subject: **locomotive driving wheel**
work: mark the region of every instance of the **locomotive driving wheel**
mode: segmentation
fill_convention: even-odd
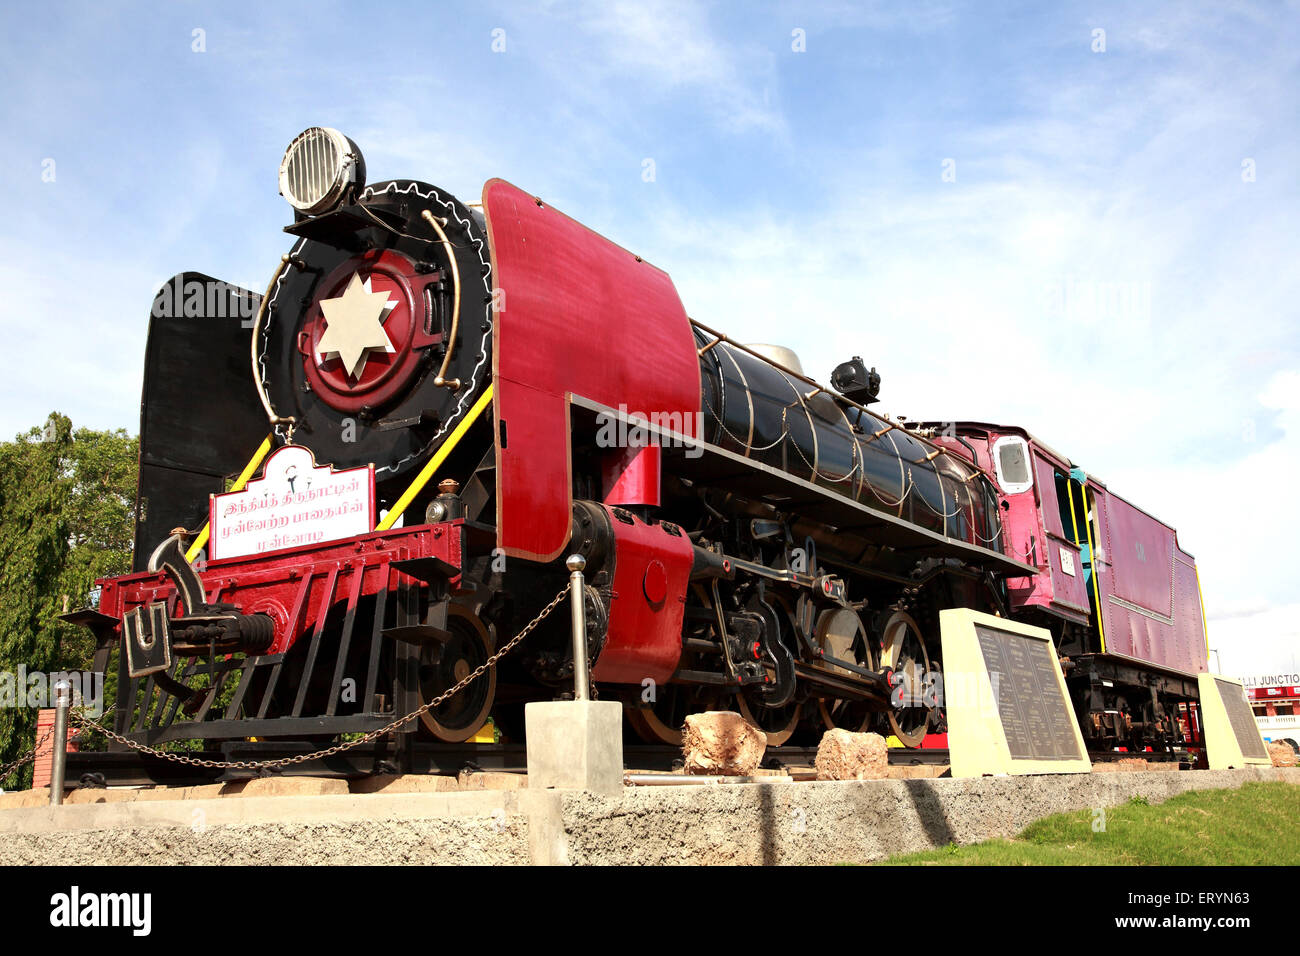
[[[789,603],[780,594],[772,594],[769,600],[753,599],[748,606],[750,610],[760,614],[764,620],[767,649],[775,666],[770,668],[767,681],[762,685],[750,685],[736,694],[737,707],[742,716],[765,733],[769,746],[782,746],[794,735],[802,719],[805,700],[797,695],[797,683],[794,671],[794,658],[784,640],[785,633],[795,627]]]
[[[823,611],[817,618],[815,640],[826,656],[852,662],[867,670],[874,670],[874,664],[865,626],[856,612],[848,608],[833,608]],[[863,732],[869,728],[874,715],[864,701],[818,698],[818,711],[825,729],[841,728],[854,732]],[[852,672],[828,663],[827,668],[833,672],[839,672],[851,677],[855,676]]]
[[[494,649],[492,634],[482,620],[468,609],[452,604],[448,612],[446,629],[453,635],[446,643],[426,646],[421,653],[419,668],[420,691],[426,702],[454,686],[487,661]],[[421,715],[422,724],[438,739],[447,742],[463,742],[476,734],[486,722],[494,700],[497,675],[494,666],[442,704]]]
[[[898,610],[889,618],[884,628],[883,637],[882,666],[891,667],[896,675],[901,675],[901,684],[895,687],[891,696],[891,706],[887,712],[887,719],[891,731],[905,747],[918,748],[925,737],[931,713],[936,708],[924,699],[931,664],[924,638],[915,620],[908,614]]]
[[[784,704],[775,707],[762,705],[761,699],[751,701],[747,692],[741,691],[734,694],[735,707],[746,721],[757,727],[766,734],[769,746],[780,746],[787,742],[797,729],[802,715],[804,700],[788,699]],[[724,695],[721,699],[709,694],[700,701],[708,707],[686,707],[680,718],[683,723],[686,715],[711,707],[730,710],[730,703]],[[692,589],[703,607],[712,612],[715,604],[706,589],[697,584]],[[645,729],[654,735],[656,731],[653,712],[642,711],[638,716],[646,719]],[[767,608],[769,626],[776,629],[780,627],[779,612]],[[643,733],[629,707],[625,709],[638,733]],[[777,596],[777,604],[788,613],[788,605]],[[676,724],[676,743],[680,743],[681,724]],[[791,669],[790,677],[793,681],[793,659],[789,661]],[[658,737],[654,742],[675,742]]]

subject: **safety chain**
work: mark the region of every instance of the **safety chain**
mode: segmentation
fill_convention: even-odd
[[[73,715],[75,720],[136,751],[174,762],[207,768],[228,769],[255,769],[284,767],[334,755],[375,740],[389,733],[432,710],[459,692],[493,666],[519,643],[557,607],[569,596],[569,590],[567,586],[503,647],[450,689],[413,711],[355,740],[340,743],[324,750],[266,761],[223,761],[203,759],[155,749],[130,739],[107,728],[87,717]]]
[[[35,759],[37,753],[46,742],[53,734],[54,726],[52,725],[30,750],[9,764],[0,768],[0,782],[16,770]]]
[[[0,768],[0,782],[14,771],[35,759],[38,752],[54,732],[56,726],[52,724],[45,734],[36,743],[29,751],[4,767]],[[116,708],[114,704],[103,716],[110,714]],[[73,713],[74,717],[80,715]]]

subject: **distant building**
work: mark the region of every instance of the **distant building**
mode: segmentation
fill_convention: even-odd
[[[1267,740],[1288,742],[1293,748],[1300,750],[1300,674],[1249,675],[1241,678],[1262,736]]]

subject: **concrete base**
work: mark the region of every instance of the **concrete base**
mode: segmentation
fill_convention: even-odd
[[[528,788],[579,790],[609,794],[619,793],[623,790],[622,705],[615,701],[557,701],[528,703],[525,707],[528,775]]]
[[[874,861],[895,854],[1012,835],[1046,814],[1119,805],[1138,795],[1155,804],[1185,791],[1231,787],[1257,781],[1300,783],[1300,768],[1256,768],[1234,771],[1131,772],[1076,775],[794,783],[790,781],[625,788],[615,795],[559,790],[534,790],[181,799],[0,810],[0,866],[41,864],[258,865],[365,864],[464,865],[539,864],[822,864]]]

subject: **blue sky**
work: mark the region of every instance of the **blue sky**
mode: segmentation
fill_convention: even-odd
[[[1024,424],[1116,490],[1174,524],[1201,567],[1212,638],[1227,673],[1290,669],[1300,651],[1300,602],[1290,560],[1300,449],[1300,186],[1300,5],[1289,3],[714,4],[638,3],[213,4],[183,1],[154,4],[52,4],[0,12],[0,175],[7,203],[0,239],[0,332],[9,351],[0,433],[17,433],[58,408],[80,425],[136,428],[146,316],[155,289],[171,274],[192,268],[260,290],[284,249],[288,209],[275,190],[282,148],[309,124],[340,127],[363,147],[373,181],[402,175],[434,182],[472,201],[489,177],[509,179],[669,271],[691,315],[742,338],[793,346],[814,376],[856,353],[882,371],[884,408],[916,418],[968,418]]]

